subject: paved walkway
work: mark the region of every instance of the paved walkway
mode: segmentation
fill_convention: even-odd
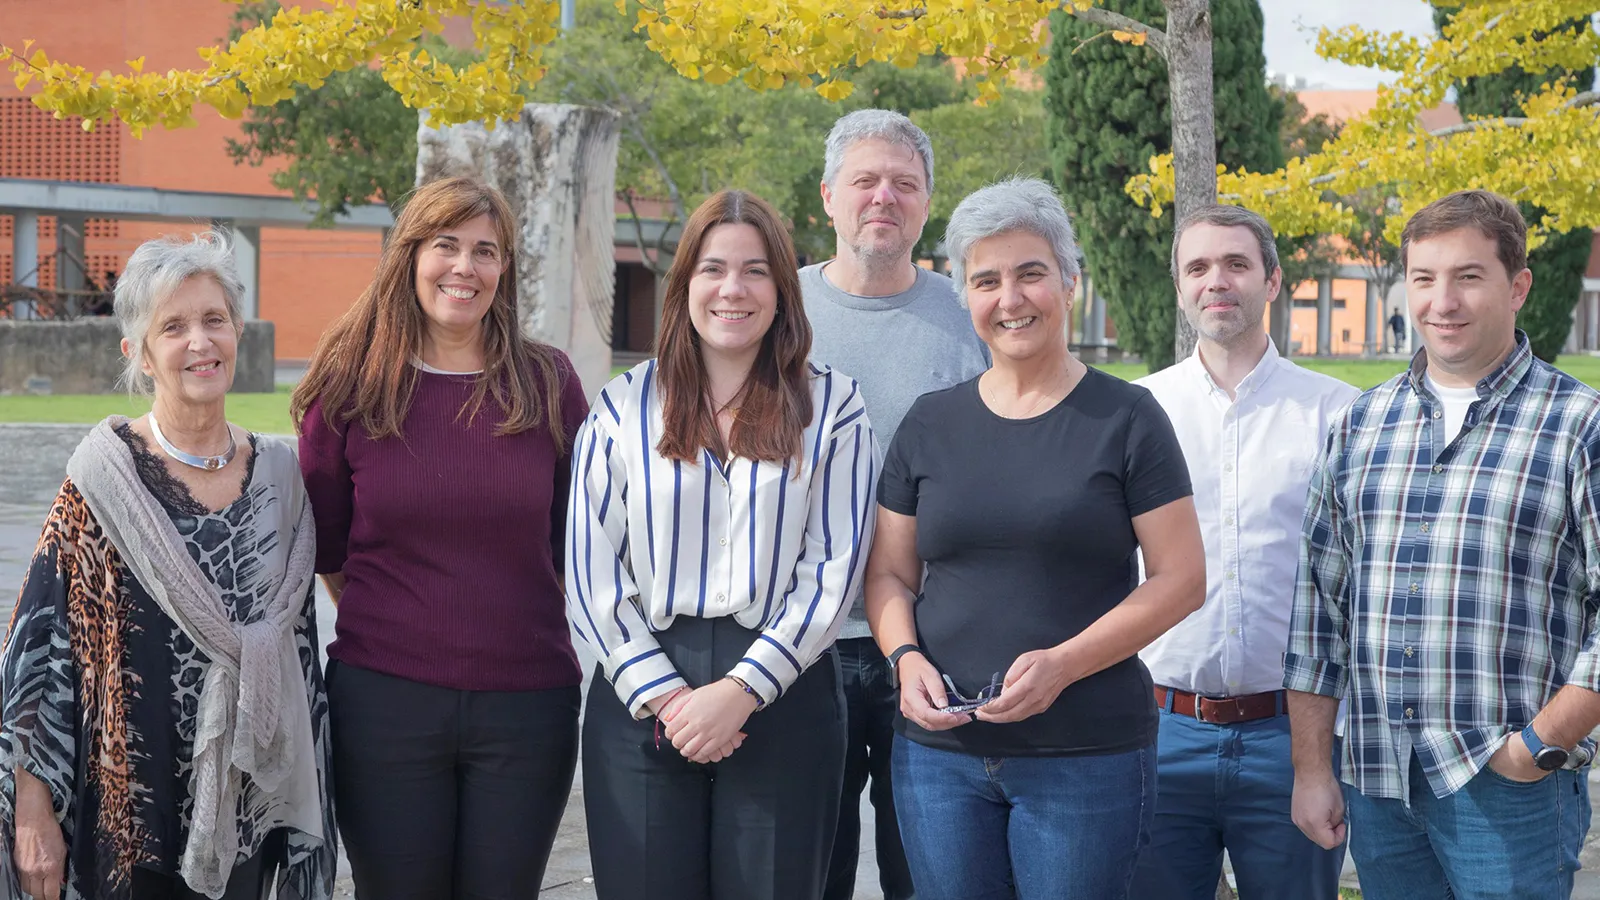
[[[66,460],[88,428],[81,426],[0,424],[0,622],[7,621],[39,532],[39,528],[60,485]],[[557,900],[591,900],[595,897],[588,855],[580,773],[559,832],[541,895]],[[1578,876],[1573,900],[1600,900],[1600,816],[1593,827],[1582,857],[1585,868]],[[875,855],[869,847],[862,854],[856,892],[857,900],[879,897]],[[318,610],[323,635],[331,639],[336,611],[319,585]],[[354,898],[354,892],[342,858],[337,897]],[[863,834],[872,834],[870,805],[862,802]],[[1600,806],[1600,776],[1591,773],[1591,799]],[[1355,886],[1354,869],[1346,862],[1346,883]],[[593,671],[593,659],[583,658],[585,672]]]

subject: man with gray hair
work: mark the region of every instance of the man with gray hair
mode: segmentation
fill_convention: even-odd
[[[1149,389],[1171,418],[1188,463],[1206,555],[1207,589],[1204,605],[1140,653],[1151,673],[1160,714],[1156,812],[1151,845],[1141,856],[1132,896],[1211,900],[1227,850],[1242,898],[1335,900],[1344,848],[1323,849],[1302,835],[1290,816],[1294,776],[1283,673],[1301,530],[1311,473],[1331,424],[1358,393],[1355,388],[1282,359],[1262,326],[1267,305],[1279,292],[1282,276],[1272,230],[1262,216],[1240,207],[1207,206],[1188,214],[1176,229],[1171,260],[1178,305],[1199,336],[1193,356],[1137,382]]]
[[[914,400],[922,394],[964,382],[988,368],[988,356],[946,277],[916,265],[912,255],[930,211],[934,158],[929,137],[906,117],[890,110],[864,109],[839,118],[827,138],[821,195],[838,237],[835,259],[800,270],[804,303],[813,331],[813,359],[855,377],[878,438],[879,458]],[[890,751],[899,692],[892,685],[892,668],[873,641],[857,596],[837,643],[848,715],[848,750],[838,826],[824,900],[848,900],[853,896],[860,840],[859,795],[870,779],[880,885],[887,900],[913,897],[913,887],[900,840],[890,781]]]

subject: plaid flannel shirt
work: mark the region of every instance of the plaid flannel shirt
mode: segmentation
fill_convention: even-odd
[[[1477,384],[1477,397],[1458,436],[1445,435],[1442,404],[1425,388],[1425,352],[1418,352],[1408,371],[1362,394],[1333,428],[1311,482],[1283,683],[1290,690],[1349,698],[1342,779],[1370,797],[1408,800],[1410,755],[1415,752],[1435,796],[1448,796],[1472,779],[1509,734],[1522,730],[1565,683],[1600,691],[1600,649],[1595,645],[1600,539],[1600,394],[1534,357],[1519,330],[1515,349],[1501,366]]]

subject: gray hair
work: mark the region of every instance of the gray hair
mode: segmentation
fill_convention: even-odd
[[[1257,241],[1264,266],[1265,275],[1269,277],[1281,267],[1273,231],[1269,223],[1259,214],[1244,207],[1228,205],[1206,205],[1192,211],[1182,219],[1176,228],[1172,243],[1170,269],[1174,284],[1178,283],[1178,249],[1181,238],[1187,229],[1199,223],[1225,227],[1243,226],[1249,229]]]
[[[120,381],[131,395],[150,395],[154,386],[142,370],[147,334],[156,311],[162,302],[172,296],[190,277],[203,276],[213,278],[222,288],[229,316],[237,332],[243,331],[241,304],[245,289],[236,269],[231,243],[224,233],[208,230],[186,239],[176,236],[166,236],[145,242],[132,253],[115,286],[114,312],[124,338],[130,347]]]
[[[832,188],[839,172],[845,152],[853,145],[863,140],[876,139],[904,146],[915,151],[920,157],[923,164],[927,190],[931,195],[934,185],[934,162],[932,145],[928,135],[905,115],[891,110],[863,109],[848,114],[837,120],[826,139],[823,182]]]
[[[953,279],[961,304],[966,305],[966,274],[967,258],[976,242],[1004,233],[1020,231],[1033,234],[1045,240],[1051,247],[1064,283],[1079,275],[1078,248],[1070,218],[1059,196],[1051,185],[1039,178],[1016,177],[981,188],[962,200],[950,217],[944,239],[944,245],[951,261]]]

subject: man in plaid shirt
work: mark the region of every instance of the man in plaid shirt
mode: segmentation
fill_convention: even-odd
[[[1514,204],[1492,192],[1465,191],[1442,198],[1411,217],[1401,244],[1409,307],[1425,345],[1406,372],[1361,395],[1334,426],[1310,488],[1286,666],[1295,773],[1293,820],[1315,842],[1332,848],[1350,831],[1350,845],[1367,899],[1568,898],[1589,821],[1586,736],[1600,723],[1600,648],[1595,641],[1600,589],[1600,394],[1534,357],[1514,321],[1533,281],[1526,264],[1526,225]],[[1348,696],[1342,787],[1330,764],[1336,708]]]

